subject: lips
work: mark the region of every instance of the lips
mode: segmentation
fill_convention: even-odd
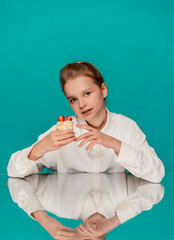
[[[89,111],[89,110],[93,110],[92,109],[89,109],[85,110],[81,113],[83,114]]]

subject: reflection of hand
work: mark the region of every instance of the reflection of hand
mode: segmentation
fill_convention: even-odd
[[[46,211],[42,210],[37,210],[39,211],[35,211],[32,213],[31,214],[40,224],[54,239],[65,240],[85,240],[89,239],[89,238],[80,233],[79,234],[76,230],[65,226],[55,219],[47,214]]]
[[[79,142],[77,141],[84,139],[79,145],[79,147],[83,146],[85,144],[90,141],[93,141],[87,146],[86,150],[88,150],[93,146],[96,144],[100,144],[108,148],[115,148],[112,146],[118,145],[116,146],[120,147],[121,143],[120,141],[110,136],[103,133],[99,130],[87,125],[84,125],[76,124],[77,127],[85,129],[89,131],[89,132],[83,134],[77,138],[76,138],[75,142]]]
[[[54,218],[47,215],[46,220],[45,218],[44,222],[40,222],[41,224],[54,239],[70,239],[68,240],[74,239],[76,235],[75,231],[76,230],[65,226],[55,219]]]
[[[105,234],[115,228],[119,225],[120,225],[120,222],[116,214],[115,216],[109,219],[105,218],[97,219],[87,219],[85,222],[85,226],[81,225],[83,224],[78,225],[82,228],[81,229],[78,227],[76,228],[78,232],[84,235],[85,236],[95,237],[99,237]]]

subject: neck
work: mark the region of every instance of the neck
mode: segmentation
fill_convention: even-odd
[[[101,111],[99,116],[95,116],[97,117],[89,122],[87,120],[88,125],[97,129],[100,130],[105,126],[107,119],[107,113],[106,108],[102,108],[104,109]]]

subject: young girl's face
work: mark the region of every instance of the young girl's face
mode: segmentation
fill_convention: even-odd
[[[65,96],[66,96],[69,102],[72,109],[79,117],[88,121],[94,119],[98,116],[100,116],[103,111],[104,108],[105,110],[105,104],[104,99],[107,95],[107,88],[105,83],[103,83],[101,87],[94,83],[94,80],[89,77],[85,76],[80,76],[76,78],[68,80],[64,87]],[[89,112],[85,113],[86,110],[89,110]]]

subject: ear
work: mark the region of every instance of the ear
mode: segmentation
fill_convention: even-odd
[[[102,83],[101,88],[102,93],[104,98],[106,98],[107,94],[107,87],[105,83]]]

